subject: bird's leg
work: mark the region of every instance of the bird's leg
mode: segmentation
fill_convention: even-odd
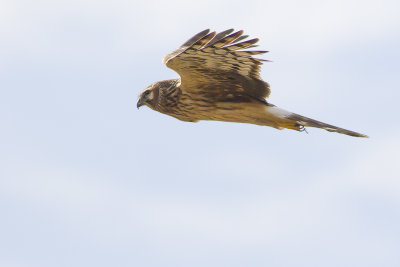
[[[304,125],[300,125],[299,127],[299,131],[302,132],[306,132],[308,135],[308,133]]]

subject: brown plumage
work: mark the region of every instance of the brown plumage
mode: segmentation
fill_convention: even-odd
[[[253,55],[263,54],[268,51],[251,51],[242,49],[254,47],[258,39],[244,40],[249,36],[244,36],[242,31],[235,32],[231,29],[217,34],[208,30],[203,31],[195,35],[176,50],[166,56],[163,61],[168,67],[174,70],[180,75],[179,79],[166,80],[154,83],[145,89],[141,94],[136,107],[146,105],[152,109],[184,121],[195,122],[201,120],[210,120],[247,123],[269,126],[279,129],[287,128],[302,131],[308,126],[358,137],[368,137],[362,134],[317,121],[279,108],[267,102],[266,99],[270,94],[269,84],[260,78],[260,66],[264,60],[253,58]]]

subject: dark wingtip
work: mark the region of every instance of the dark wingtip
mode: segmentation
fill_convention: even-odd
[[[230,34],[235,30],[233,28],[217,33],[214,37],[206,46],[207,47],[214,45],[215,43],[221,40],[227,36],[228,35]]]
[[[230,29],[223,31],[223,33],[228,34],[232,33],[234,30],[235,29],[231,28]]]
[[[182,46],[189,46],[193,44],[200,39],[207,35],[210,31],[210,29],[205,29],[207,30],[204,30],[198,33],[184,43]]]

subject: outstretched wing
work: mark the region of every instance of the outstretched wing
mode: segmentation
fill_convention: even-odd
[[[204,94],[211,93],[212,96],[217,91],[224,92],[224,95],[246,95],[264,102],[270,93],[269,84],[261,80],[260,73],[260,66],[264,60],[251,57],[269,51],[251,51],[242,49],[254,47],[258,39],[243,40],[249,36],[243,35],[243,30],[235,32],[231,29],[221,32],[217,34],[207,29],[197,34],[191,38],[176,50],[166,56],[163,61],[168,67],[176,71],[181,76],[181,89],[190,93]]]

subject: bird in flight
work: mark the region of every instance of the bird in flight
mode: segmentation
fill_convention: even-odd
[[[176,50],[164,57],[163,61],[166,66],[174,70],[179,74],[180,78],[156,82],[147,87],[140,95],[137,103],[137,107],[145,105],[154,110],[187,122],[196,122],[200,120],[208,120],[247,123],[273,127],[277,129],[291,129],[304,132],[305,127],[315,127],[356,137],[368,137],[363,134],[341,128],[281,109],[265,100],[270,94],[270,85],[260,78],[260,67],[265,60],[254,58],[253,55],[263,54],[269,51],[254,51],[245,49],[255,47],[258,38],[246,40],[248,36],[243,34],[242,30],[235,32],[231,29],[218,33],[212,32],[208,29],[195,35]]]

